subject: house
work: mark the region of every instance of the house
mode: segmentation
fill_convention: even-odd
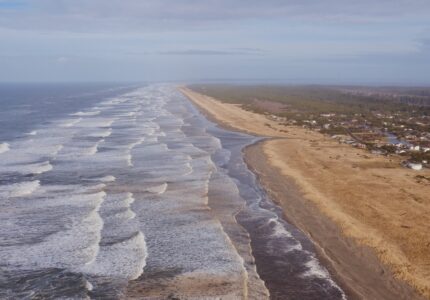
[[[420,163],[415,163],[409,162],[408,164],[407,162],[407,167],[408,167],[414,170],[418,170],[417,171],[422,169],[422,164]]]
[[[320,114],[321,117],[326,117],[326,118],[335,116],[337,114],[333,113],[329,113],[325,114]]]
[[[365,144],[361,143],[354,143],[353,146],[360,149],[366,149],[367,148]]]
[[[371,150],[371,153],[377,155],[381,155],[385,154],[385,152],[381,150],[377,149],[379,150]]]

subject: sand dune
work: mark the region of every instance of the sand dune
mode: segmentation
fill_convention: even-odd
[[[342,144],[316,132],[297,127],[285,127],[263,115],[244,110],[238,105],[224,103],[182,87],[182,92],[211,117],[227,127],[248,133],[277,138],[265,141],[261,146],[267,163],[283,177],[286,183],[292,180],[303,196],[304,207],[316,207],[318,212],[335,224],[341,233],[339,239],[344,237],[352,239],[357,247],[366,246],[370,247],[384,265],[388,266],[394,277],[406,282],[421,294],[430,299],[430,182],[415,177],[420,175],[430,178],[430,170],[424,170],[418,173],[400,166],[400,159],[372,155],[367,152]],[[323,236],[304,219],[294,223],[317,241]],[[323,246],[329,248],[324,250],[330,260],[336,259],[336,248],[330,249],[330,243],[325,241]],[[287,196],[277,199],[284,208],[291,207]],[[407,288],[402,288],[402,294],[399,298],[418,298],[412,293],[408,294]],[[333,266],[340,274],[342,266],[334,261]],[[396,283],[386,284],[396,290]],[[252,168],[252,159],[247,159]],[[364,271],[362,277],[367,276]],[[381,278],[387,275],[381,274]]]

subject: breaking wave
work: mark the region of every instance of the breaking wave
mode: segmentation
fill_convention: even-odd
[[[10,150],[9,146],[11,146],[7,143],[0,143],[0,154],[3,153],[4,153]]]
[[[28,196],[30,195],[40,187],[40,183],[39,179],[34,181],[24,182],[12,184],[4,186],[0,186],[0,194],[1,198],[11,198]]]
[[[150,193],[157,194],[163,194],[167,189],[168,185],[167,183],[163,183],[163,184],[146,188],[146,191]]]
[[[100,111],[84,112],[80,112],[82,111],[70,114],[72,116],[95,116],[100,114],[102,112]]]
[[[64,122],[59,126],[64,127],[71,127],[82,121],[82,118],[78,118],[76,119],[72,119]]]
[[[19,164],[15,164],[2,166],[2,170],[0,170],[4,172],[17,173],[28,175],[35,174],[35,175],[44,173],[52,170],[54,168],[53,167],[49,161],[44,161],[42,162],[33,163]]]
[[[24,271],[34,271],[37,279],[30,292],[36,297],[52,294],[53,282],[59,285],[57,299],[81,299],[82,294],[91,291],[91,297],[103,299],[123,298],[134,284],[143,285],[138,294],[143,298],[151,297],[151,291],[156,290],[162,299],[169,298],[172,290],[187,298],[187,287],[203,282],[205,289],[194,298],[204,298],[205,294],[234,299],[246,298],[249,277],[266,289],[256,272],[247,274],[256,266],[248,264],[239,254],[249,250],[248,233],[235,222],[233,215],[238,212],[238,208],[229,209],[233,199],[240,208],[246,206],[242,198],[249,194],[238,188],[241,181],[219,166],[240,165],[236,159],[242,155],[240,151],[234,154],[224,146],[225,141],[238,141],[243,148],[243,135],[227,135],[223,141],[207,130],[208,125],[171,86],[147,86],[97,103],[88,110],[84,108],[66,118],[43,124],[29,135],[10,142],[13,154],[7,143],[0,144],[0,153],[4,153],[0,165],[0,197],[7,200],[1,203],[0,218],[0,262],[16,277],[4,278],[16,291],[28,288]],[[329,274],[316,260],[272,213],[265,212],[265,223],[258,224],[269,229],[267,235],[269,239],[288,241],[287,254],[301,253],[303,278],[316,277],[332,284]],[[213,178],[222,173],[230,182],[221,186],[218,205],[225,209],[222,215],[208,204]],[[220,219],[228,219],[227,225],[240,237],[239,241],[232,241]],[[11,292],[11,298],[19,299],[22,294]],[[39,270],[46,271],[43,280],[39,280]],[[178,284],[182,279],[191,285]],[[242,174],[245,169],[240,169],[236,174]],[[215,284],[206,286],[205,281]],[[137,282],[128,282],[140,278]]]

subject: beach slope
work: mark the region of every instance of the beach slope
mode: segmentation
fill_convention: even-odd
[[[245,110],[239,105],[226,103],[195,92],[185,87],[180,87],[181,92],[212,119],[227,128],[270,138],[245,150],[246,161],[257,174],[264,187],[283,208],[286,217],[308,235],[319,248],[321,256],[344,287],[354,298],[371,299],[419,299],[423,297],[430,299],[430,182],[422,178],[430,178],[429,170],[417,172],[401,167],[399,159],[373,155],[365,151],[342,144],[322,134],[298,127],[284,126],[264,115]]]

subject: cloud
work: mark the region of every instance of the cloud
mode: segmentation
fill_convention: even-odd
[[[101,17],[133,16],[146,18],[199,19],[215,19],[248,18],[285,16],[312,16],[323,15],[327,16],[340,15],[372,15],[397,17],[409,13],[420,13],[421,9],[430,9],[430,3],[426,0],[363,0],[359,1],[327,0],[323,1],[317,0],[304,1],[300,0],[238,0],[234,1],[228,0],[107,0],[38,0],[34,7],[43,10],[67,15],[76,14]]]
[[[206,26],[216,24],[216,26],[230,26],[224,22],[232,23],[243,20],[258,20],[283,19],[316,22],[320,21],[345,22],[373,22],[394,21],[412,16],[417,20],[430,18],[430,0],[367,0],[355,1],[333,0],[265,0],[164,0],[70,0],[23,0],[19,3],[26,4],[27,10],[17,10],[0,13],[0,27],[27,29],[76,31],[110,31],[114,30],[145,31],[172,29],[197,30],[202,29]],[[6,4],[12,1],[1,1]]]
[[[416,79],[429,78],[430,41],[426,40],[430,27],[430,0],[362,0],[358,1],[330,0],[109,0],[0,0],[0,37],[1,41],[0,58],[1,62],[0,77],[10,80],[12,70],[16,79],[30,75],[36,79],[71,79],[130,78],[139,79],[148,77],[159,78],[223,77],[227,76],[246,77],[256,74],[267,77],[307,76],[311,78],[317,74],[354,78],[380,75],[395,78],[404,74]],[[5,8],[18,1],[21,6],[14,8]]]

